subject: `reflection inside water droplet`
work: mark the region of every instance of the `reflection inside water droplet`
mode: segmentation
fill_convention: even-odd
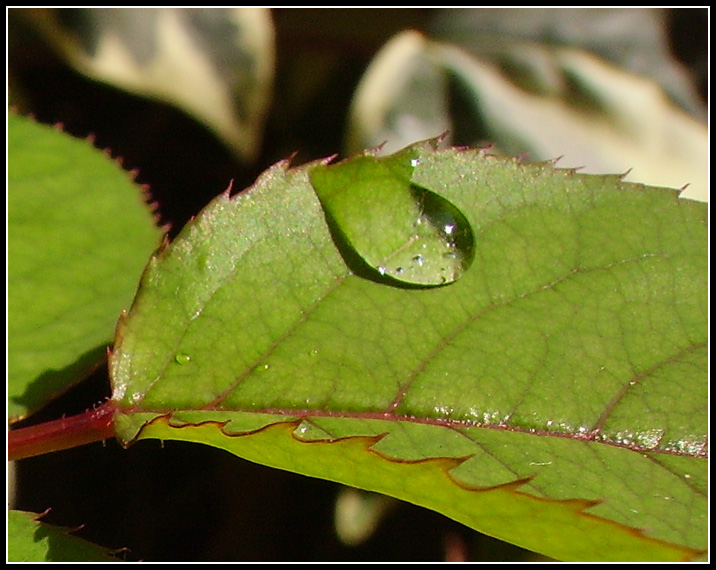
[[[409,190],[415,209],[415,217],[409,233],[398,248],[386,255],[378,267],[379,272],[402,281],[422,285],[441,285],[456,281],[469,267],[473,258],[474,239],[471,227],[460,211],[448,201],[431,191],[411,184]]]

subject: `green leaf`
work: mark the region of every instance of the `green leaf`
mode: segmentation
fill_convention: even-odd
[[[58,130],[12,114],[8,118],[8,414],[12,420],[24,417],[91,371],[105,358],[107,345],[111,342],[117,314],[130,303],[146,259],[159,243],[161,232],[155,225],[140,189],[114,162],[88,142],[74,139]]]
[[[111,365],[118,437],[125,442],[148,437],[202,442],[264,464],[391,495],[436,510],[478,530],[562,560],[678,560],[695,558],[707,546],[707,383],[706,206],[678,198],[678,192],[623,183],[618,177],[598,177],[490,157],[476,150],[435,151],[424,143],[377,163],[398,173],[409,156],[417,158],[410,182],[442,197],[464,214],[474,234],[474,262],[454,283],[442,287],[404,288],[352,269],[358,260],[333,235],[309,178],[312,172],[335,174],[336,191],[345,191],[345,175],[361,158],[327,168],[317,164],[289,170],[284,162],[267,171],[252,188],[234,197],[220,195],[164,250],[152,257],[131,312],[120,323]]]
[[[117,561],[108,550],[95,545],[80,538],[71,535],[69,530],[43,523],[37,519],[42,516],[34,513],[11,510],[8,513],[8,562],[106,562]]]

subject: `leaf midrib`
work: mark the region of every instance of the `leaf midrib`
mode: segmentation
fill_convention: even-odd
[[[173,410],[139,408],[131,407],[122,410],[126,414],[137,413],[167,416],[183,412],[222,412],[224,420],[220,421],[209,418],[205,422],[231,423],[231,414],[273,415],[284,419],[275,423],[287,423],[304,421],[314,418],[328,418],[335,419],[384,421],[425,425],[441,427],[453,430],[464,429],[480,429],[502,431],[531,435],[537,437],[550,437],[604,445],[635,452],[670,456],[708,459],[707,453],[688,453],[673,449],[648,448],[637,445],[599,439],[598,432],[573,433],[550,431],[503,424],[490,424],[467,420],[421,417],[382,412],[341,411],[304,408],[261,408],[227,409],[185,408]]]

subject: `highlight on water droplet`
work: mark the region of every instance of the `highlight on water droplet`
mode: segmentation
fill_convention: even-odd
[[[472,264],[474,253],[474,234],[464,214],[450,201],[429,189],[421,187],[412,181],[414,170],[421,164],[416,150],[410,148],[395,155],[381,158],[365,155],[334,165],[319,165],[310,173],[311,182],[324,210],[339,247],[349,250],[350,255],[343,254],[350,266],[356,255],[373,271],[373,278],[381,282],[422,286],[438,286],[452,283],[461,277]],[[355,272],[363,275],[359,268]]]

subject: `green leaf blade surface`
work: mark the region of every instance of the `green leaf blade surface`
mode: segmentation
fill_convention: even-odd
[[[594,177],[486,157],[477,151],[434,152],[428,145],[417,145],[418,163],[410,181],[443,197],[465,214],[475,236],[473,264],[457,281],[444,287],[403,288],[353,272],[351,258],[331,239],[331,230],[308,178],[315,165],[291,170],[276,165],[243,195],[218,197],[174,242],[151,262],[133,309],[119,327],[112,367],[119,438],[154,437],[203,441],[263,463],[390,494],[435,509],[484,532],[563,559],[688,559],[705,549],[706,399],[706,208],[680,199],[676,192],[624,184],[615,177]],[[421,465],[442,483],[404,490],[409,465]],[[246,451],[261,434],[293,450],[277,458],[273,450]],[[465,508],[464,490],[478,495],[498,487],[503,499]],[[514,501],[546,513],[557,508],[558,533],[552,515],[522,517]],[[385,469],[371,468],[372,480],[353,474],[378,457]],[[313,453],[327,453],[318,464]],[[406,160],[401,154],[381,160]]]
[[[8,562],[115,562],[119,560],[111,555],[109,550],[86,541],[70,534],[70,530],[43,523],[39,514],[14,510],[9,510],[8,515]]]
[[[18,419],[36,410],[53,397],[81,378],[103,361],[115,327],[117,315],[129,304],[147,258],[160,242],[161,232],[156,226],[140,189],[117,164],[86,141],[77,140],[51,127],[11,114],[8,119],[8,366],[9,418]]]

